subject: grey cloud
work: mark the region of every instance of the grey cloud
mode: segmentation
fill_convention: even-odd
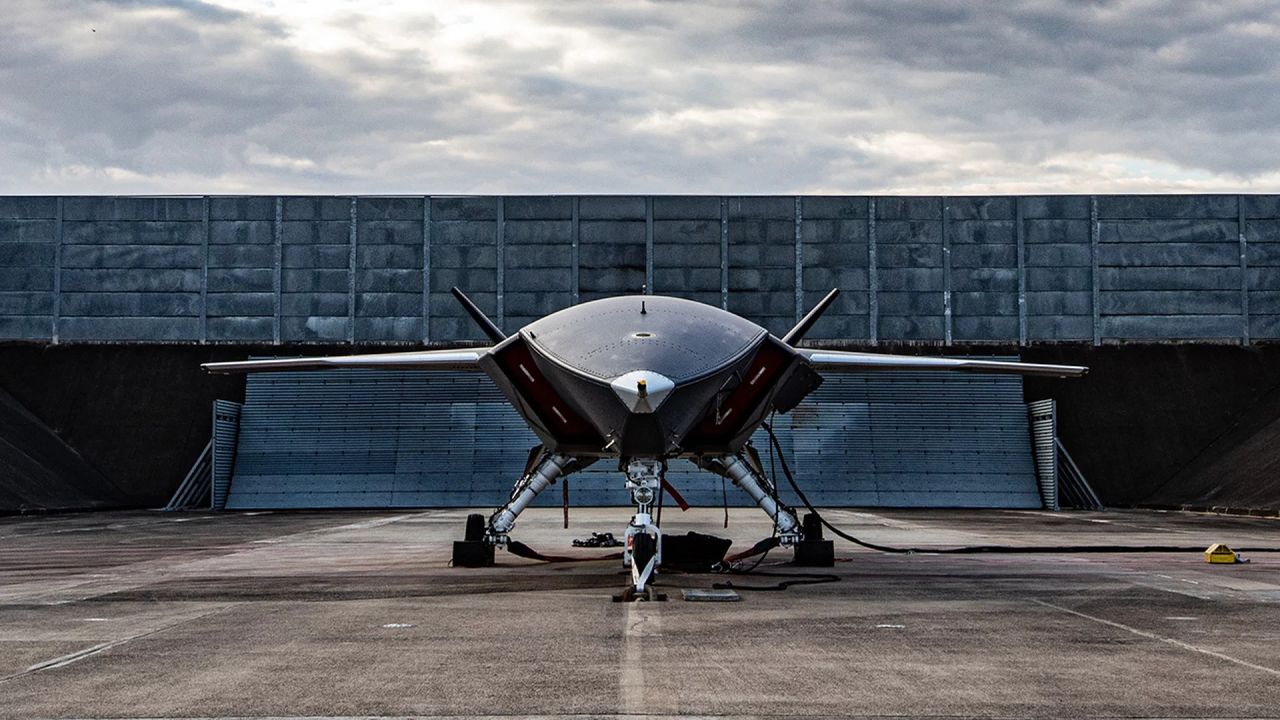
[[[448,82],[403,57],[339,56],[335,68],[317,67],[286,44],[279,28],[269,21],[237,13],[209,13],[191,5],[168,6],[160,16],[149,3],[56,8],[24,14],[0,32],[0,92],[24,127],[39,128],[39,141],[47,156],[78,167],[111,168],[136,176],[184,176],[229,180],[238,187],[271,178],[275,189],[314,189],[362,180],[361,164],[329,162],[368,153],[369,161],[397,154],[407,131],[427,126],[440,135],[475,131],[473,122],[459,108],[461,98]],[[254,168],[254,155],[265,156],[274,169],[264,179],[262,167]],[[371,91],[368,76],[384,80]],[[62,27],[62,32],[48,34],[41,28]]]
[[[590,63],[572,62],[572,48],[550,41],[531,43],[498,36],[465,47],[466,63],[445,69],[430,52],[446,28],[433,17],[405,18],[397,30],[410,41],[394,50],[375,41],[385,22],[353,13],[338,19],[355,46],[316,54],[297,47],[285,22],[195,2],[32,3],[12,14],[0,30],[0,192],[661,192],[760,193],[938,188],[959,192],[981,186],[1087,192],[1113,180],[1161,190],[1169,179],[1113,178],[1091,169],[1089,158],[1123,157],[1193,179],[1212,176],[1219,190],[1241,189],[1255,178],[1280,177],[1280,59],[1274,51],[1280,23],[1273,3],[1104,2],[1026,1],[987,6],[873,2],[635,3],[608,5],[589,0],[504,5],[529,10],[546,28],[584,32],[610,52]]]

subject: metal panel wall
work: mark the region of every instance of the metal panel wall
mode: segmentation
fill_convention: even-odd
[[[509,333],[545,315],[573,304],[577,287],[573,274],[575,235],[575,197],[513,197],[505,199],[503,226],[504,237],[502,258],[505,268],[503,275],[503,328]]]
[[[1028,407],[1033,445],[1033,453],[1042,501],[1047,509],[1060,510],[1059,493],[1059,479],[1057,437],[1056,400],[1045,399],[1028,403]]]
[[[871,272],[869,202],[867,198],[807,197],[801,199],[800,252],[802,303],[805,309],[811,308],[833,287],[840,288],[841,294],[812,330],[810,336],[817,338],[869,338],[871,320]]]
[[[810,337],[859,343],[904,342],[928,344],[1151,341],[1250,342],[1280,338],[1280,195],[849,197],[547,196],[521,197],[0,197],[0,341],[143,343],[181,342],[411,344],[482,338],[447,292],[457,284],[506,329],[579,301],[648,289],[727,307],[780,333],[831,286],[845,292]]]
[[[211,505],[213,509],[221,509],[225,507],[230,488],[237,450],[242,405],[231,401],[215,400],[213,406],[213,426],[211,472]]]
[[[1238,221],[1242,253],[1241,267],[1245,274],[1244,285],[1248,337],[1256,338],[1280,338],[1280,196],[1247,196],[1242,198]]]
[[[209,199],[208,241],[205,247],[205,325],[203,339],[209,342],[248,341],[280,342],[278,330],[282,253],[281,219],[283,202],[275,198],[247,197],[243,198],[213,198]]]
[[[643,197],[604,196],[579,198],[578,246],[579,260],[579,294],[582,302],[623,294],[638,294],[645,287],[649,264],[649,234],[652,223],[651,204]]]
[[[58,334],[56,318],[55,299],[60,293],[58,286],[62,222],[62,201],[55,198],[0,197],[0,339],[34,339],[56,341]]]
[[[256,375],[249,378],[228,508],[377,507],[487,507],[504,501],[536,439],[485,376],[474,373],[422,373],[346,370]],[[814,502],[830,506],[1040,507],[1019,378],[908,373],[831,376],[805,405],[776,420],[779,439],[800,482]],[[628,501],[618,469],[599,464],[570,478],[571,503],[578,505],[625,505]],[[721,505],[721,480],[682,461],[671,468],[669,478],[694,505]],[[538,500],[543,506],[560,503],[558,488]],[[768,445],[762,432],[754,441],[769,465]],[[729,503],[743,505],[746,497],[730,486]],[[782,496],[796,503],[784,481]]]
[[[1214,339],[1243,338],[1246,294],[1242,292],[1240,198],[1226,195],[1193,198],[1124,196],[1101,197],[1096,200],[1100,333],[1103,338],[1159,339],[1167,337]]]

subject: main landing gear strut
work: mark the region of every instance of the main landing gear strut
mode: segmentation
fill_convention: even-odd
[[[516,484],[508,501],[486,520],[482,515],[469,515],[465,539],[454,543],[453,565],[475,567],[493,565],[495,546],[506,546],[517,518],[536,496],[560,477],[578,470],[591,462],[535,448],[525,472]],[[636,511],[625,531],[624,565],[630,569],[630,584],[615,600],[664,600],[665,596],[655,590],[652,582],[662,563],[662,534],[653,521],[651,511],[661,489],[664,462],[654,458],[630,459],[623,469]],[[808,522],[802,527],[793,510],[779,500],[775,489],[761,469],[757,457],[750,453],[700,458],[697,465],[730,480],[747,494],[773,521],[779,544],[795,548],[795,564],[809,566],[831,566],[833,557],[832,542],[822,539],[820,525]]]
[[[509,534],[518,516],[536,497],[540,492],[553,483],[561,476],[580,469],[586,465],[571,457],[547,452],[538,446],[531,454],[528,467],[513,489],[509,500],[486,520],[482,515],[475,514],[468,516],[465,540],[454,542],[453,565],[465,567],[482,567],[494,564],[494,547],[506,546],[509,541]]]
[[[807,515],[803,526],[798,522],[795,512],[779,499],[776,488],[766,475],[753,448],[748,445],[745,453],[702,459],[699,466],[728,479],[750,496],[761,509],[773,519],[779,544],[794,548],[794,565],[808,567],[831,567],[834,563],[834,542],[823,538],[822,527],[816,516]]]

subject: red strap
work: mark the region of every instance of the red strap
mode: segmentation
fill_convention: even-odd
[[[690,505],[674,487],[663,477],[660,480],[661,485],[664,490],[672,496],[682,511],[686,511],[689,509]]]
[[[731,555],[726,556],[722,562],[729,564],[764,553],[780,545],[780,540],[775,535],[774,537],[766,538],[758,542],[750,548],[744,551]]]
[[[569,529],[569,482],[567,477],[561,479],[562,485],[563,524],[564,529]]]

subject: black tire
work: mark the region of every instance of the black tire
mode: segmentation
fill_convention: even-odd
[[[811,512],[805,514],[803,518],[803,539],[807,541],[823,539],[823,528],[821,520],[817,514]]]
[[[645,568],[656,553],[656,540],[652,535],[642,532],[637,534],[633,537],[632,552],[632,562],[634,567],[641,571]]]
[[[482,514],[469,514],[466,523],[466,529],[464,539],[469,542],[478,542],[483,540],[486,528],[486,520]]]

